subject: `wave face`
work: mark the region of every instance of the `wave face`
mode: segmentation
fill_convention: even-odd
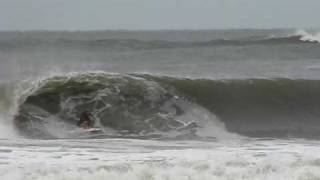
[[[258,137],[309,137],[314,138],[319,137],[320,133],[320,80],[311,80],[271,79],[224,80],[195,80],[185,79],[159,78],[159,80],[172,85],[180,92],[182,92],[189,97],[215,114],[220,120],[224,122],[228,130],[234,132],[249,136]]]
[[[292,137],[315,138],[320,137],[320,80],[266,79],[224,80],[187,79],[139,74],[124,75],[101,73],[81,73],[83,74],[54,76],[40,81],[37,86],[31,88],[21,101],[15,119],[15,125],[23,135],[33,138],[60,138],[62,131],[68,132],[74,128],[81,112],[88,110],[93,113],[98,125],[105,128],[118,135],[133,134],[138,135],[167,134],[171,132],[176,132],[180,135],[184,135],[181,129],[190,128],[197,135],[204,131],[216,132],[215,137],[222,132],[227,134],[226,129],[230,132],[253,137]]]
[[[60,76],[56,76],[42,80],[33,88],[30,89],[27,94],[24,94],[15,119],[15,125],[24,136],[34,138],[65,138],[69,137],[68,132],[75,129],[81,113],[87,111],[92,113],[97,125],[104,128],[107,132],[122,136],[126,135],[159,136],[163,133],[175,132],[177,135],[185,133],[187,130],[189,135],[193,134],[199,123],[193,122],[193,119],[188,118],[189,109],[197,108],[181,97],[179,93],[170,88],[163,87],[155,81],[145,79],[145,78],[133,75],[121,75],[101,73],[83,73],[79,74]]]

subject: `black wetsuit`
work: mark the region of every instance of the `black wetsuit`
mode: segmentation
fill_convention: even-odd
[[[77,126],[80,127],[81,127],[82,124],[87,123],[89,127],[92,127],[93,126],[93,122],[90,118],[90,113],[86,112],[84,112],[80,115],[80,119],[77,123]]]

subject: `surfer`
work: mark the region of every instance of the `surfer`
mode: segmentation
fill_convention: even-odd
[[[87,111],[83,111],[85,112],[82,112],[80,116],[80,120],[77,122],[77,126],[84,129],[88,129],[92,128],[94,123],[93,122],[90,117],[91,116],[93,115]]]

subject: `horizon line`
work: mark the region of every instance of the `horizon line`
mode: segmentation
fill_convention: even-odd
[[[0,32],[109,32],[107,31],[113,32],[111,31],[118,32],[146,32],[175,31],[226,31],[247,30],[315,30],[320,29],[320,27],[296,28],[298,27],[278,27],[276,28],[213,28],[193,29],[192,28],[186,29],[136,29],[87,29],[89,30],[81,29],[77,30],[65,29],[27,29],[23,30],[11,29],[6,29],[0,30]]]

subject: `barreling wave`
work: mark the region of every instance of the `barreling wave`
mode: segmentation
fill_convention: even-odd
[[[50,77],[39,82],[37,86],[31,89],[21,102],[15,118],[15,125],[24,136],[35,138],[60,138],[49,129],[55,127],[54,131],[58,131],[60,135],[63,128],[74,129],[80,113],[86,110],[91,111],[99,122],[100,127],[104,128],[109,132],[114,132],[118,135],[132,134],[145,136],[157,134],[163,135],[174,132],[184,137],[186,131],[196,136],[206,131],[214,132],[216,136],[230,132],[253,137],[293,137],[316,138],[320,137],[320,80],[288,79],[255,79],[231,80],[187,79],[139,74],[126,75],[91,72],[73,75],[65,75]]]
[[[182,94],[176,91],[171,87],[166,87],[153,80],[147,79],[137,75],[129,75],[111,74],[100,72],[84,73],[55,76],[41,80],[32,87],[25,93],[21,95],[19,106],[14,121],[21,134],[27,137],[36,138],[78,138],[68,133],[76,129],[76,125],[82,112],[87,111],[91,112],[94,117],[96,125],[104,130],[104,135],[120,137],[169,137],[195,136],[204,132],[197,133],[196,131],[201,125],[204,130],[209,132],[208,126],[216,120],[214,130],[221,135],[229,133],[224,132],[224,125],[215,119],[215,117],[205,110],[182,97]],[[200,118],[203,122],[198,122]],[[207,115],[202,118],[203,114]]]
[[[88,40],[62,39],[51,39],[51,40],[31,38],[30,39],[26,38],[10,40],[0,40],[0,48],[3,49],[26,48],[41,48],[50,47],[86,49],[93,49],[100,50],[98,49],[109,50],[145,50],[160,49],[183,48],[188,48],[226,46],[238,46],[261,45],[277,45],[292,44],[319,43],[320,41],[318,35],[313,35],[301,30],[292,35],[281,37],[266,37],[235,39],[216,39],[205,41],[175,41],[153,40],[148,41],[136,39],[110,39]]]

